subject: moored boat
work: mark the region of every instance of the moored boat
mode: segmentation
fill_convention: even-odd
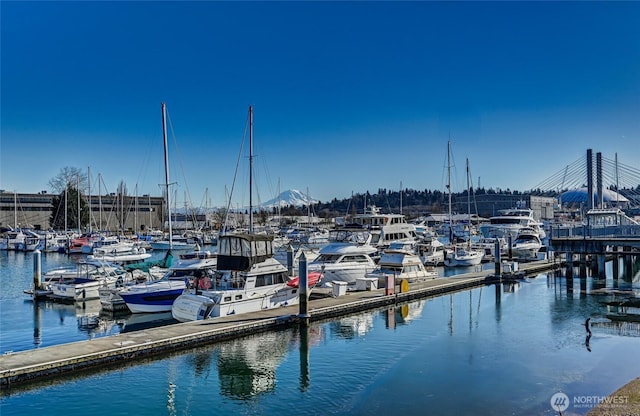
[[[186,292],[177,297],[172,307],[172,314],[175,319],[182,322],[239,314],[297,304],[299,301],[298,288],[287,285],[290,279],[286,267],[273,258],[272,237],[267,235],[241,234],[219,236],[218,269],[211,280],[202,279],[195,283],[193,292]]]

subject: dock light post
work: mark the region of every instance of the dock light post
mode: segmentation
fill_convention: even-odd
[[[308,302],[309,298],[308,281],[307,261],[306,256],[303,251],[300,256],[299,261],[299,300],[299,314],[300,322],[304,325],[308,325],[310,316],[308,313]]]

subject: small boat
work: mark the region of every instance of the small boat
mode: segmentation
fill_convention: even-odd
[[[444,265],[445,255],[445,245],[436,238],[431,238],[429,241],[417,243],[416,249],[418,250],[420,258],[425,265],[434,266]]]
[[[445,259],[445,266],[450,267],[464,267],[473,266],[481,264],[484,254],[482,251],[471,250],[467,243],[462,245],[455,245],[450,249],[447,252]]]
[[[126,265],[143,263],[147,259],[151,257],[151,254],[146,252],[144,248],[139,249],[135,246],[132,245],[129,249],[129,251],[118,250],[116,249],[112,250],[106,249],[108,250],[94,248],[94,254],[87,257],[90,259],[97,259],[106,262],[119,264],[124,266]]]
[[[518,235],[511,248],[512,254],[515,257],[522,260],[536,260],[538,253],[543,246],[538,233],[533,228],[523,228]]]
[[[394,276],[396,284],[405,279],[410,283],[420,281],[430,280],[439,277],[437,270],[433,267],[426,268],[418,255],[411,251],[395,245],[391,245],[388,249],[384,250],[378,263],[378,267],[374,271],[367,273],[366,278],[378,278],[378,287],[384,287],[387,276]]]
[[[322,273],[318,272],[310,272],[312,273],[308,273],[308,282],[307,286],[310,288],[315,287],[318,283],[322,277]],[[298,288],[299,286],[299,276],[296,276],[298,277],[293,278],[287,282],[287,285],[291,287]]]
[[[158,280],[151,280],[146,282],[124,287],[118,294],[123,300],[129,310],[133,313],[158,312],[169,312],[176,298],[182,294],[185,289],[189,287],[196,277],[205,276],[212,279],[217,262],[217,255],[207,252],[196,256],[188,255],[184,258],[180,257],[176,263],[171,266],[165,276]]]
[[[170,240],[165,240],[151,241],[150,244],[153,250],[195,250],[197,243],[195,239],[179,235],[173,235]]]
[[[112,288],[123,285],[130,280],[131,276],[119,265],[98,261],[94,259],[78,263],[75,277],[67,278],[62,275],[58,281],[51,281],[48,286],[52,292],[51,297],[55,299],[73,301],[82,301],[96,299],[100,299],[99,290],[102,287]]]

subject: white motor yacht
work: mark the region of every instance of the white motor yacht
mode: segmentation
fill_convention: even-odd
[[[530,228],[523,228],[513,243],[511,249],[513,257],[523,260],[535,260],[542,246],[541,239],[535,230]]]
[[[322,248],[319,253],[318,257],[308,264],[308,272],[319,272],[324,275],[318,284],[322,287],[330,287],[332,282],[337,281],[348,283],[348,289],[354,288],[358,278],[361,278],[376,268],[376,264],[371,256],[378,250],[370,245],[357,245],[346,243],[330,243]]]

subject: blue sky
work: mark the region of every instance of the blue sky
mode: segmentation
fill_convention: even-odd
[[[640,2],[149,2],[0,2],[1,25],[0,190],[38,193],[65,165],[91,171],[93,189],[97,189],[97,175],[102,176],[102,189],[113,192],[122,180],[130,193],[160,195],[164,174],[160,102],[166,102],[170,120],[169,142],[170,174],[179,203],[222,205],[232,185],[249,105],[254,106],[255,201],[272,199],[279,190],[298,189],[321,201],[350,197],[350,193],[400,188],[445,190],[447,139],[452,138],[454,191],[465,189],[465,158],[469,159],[472,181],[486,188],[528,190],[585,155],[587,148],[628,165],[640,167]],[[234,204],[248,204],[246,150],[234,192]]]

